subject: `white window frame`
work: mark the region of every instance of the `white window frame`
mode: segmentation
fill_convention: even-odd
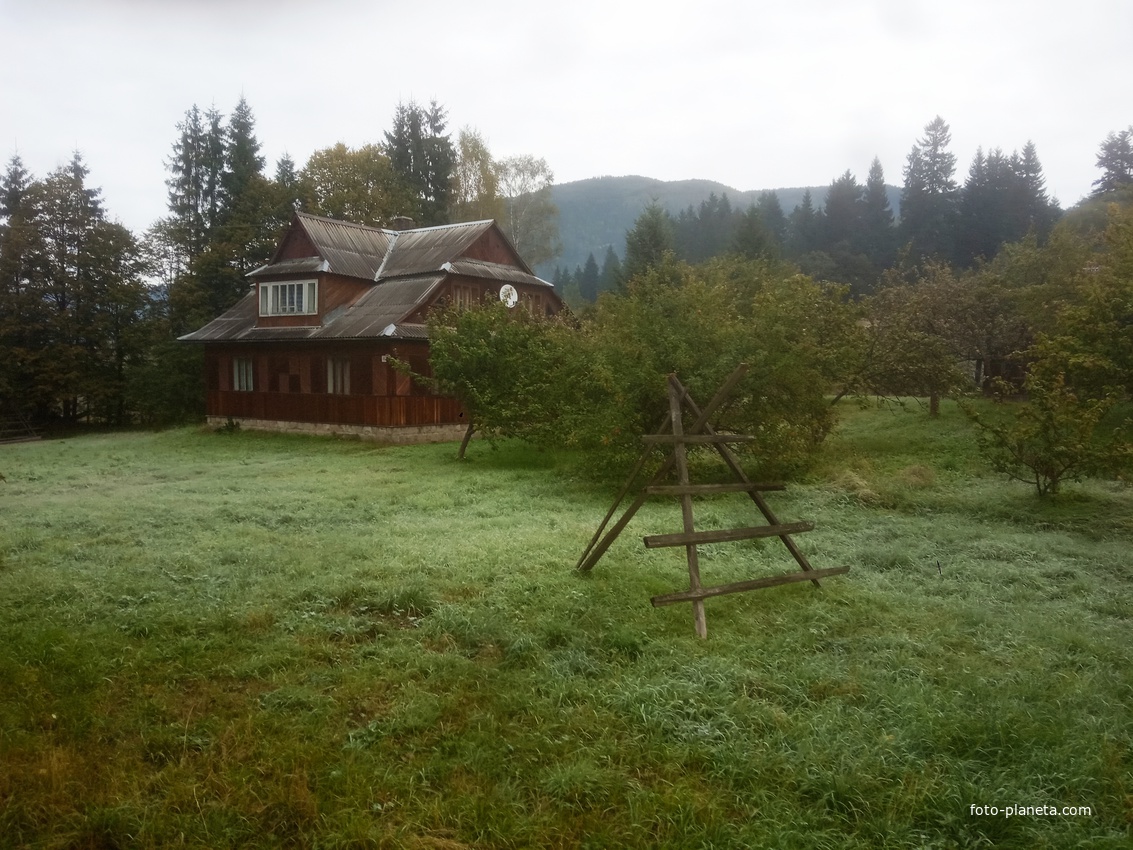
[[[247,357],[233,357],[233,387],[234,391],[249,392],[254,391],[255,380],[254,379],[254,362],[253,358]]]
[[[345,395],[350,395],[350,358],[327,358],[327,390],[328,394]]]
[[[259,283],[259,316],[298,315],[317,315],[318,280],[306,280]]]

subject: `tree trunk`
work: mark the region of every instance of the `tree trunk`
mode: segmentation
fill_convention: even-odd
[[[940,410],[940,395],[936,393],[931,393],[929,399],[929,412],[930,416],[939,416]]]
[[[474,431],[474,423],[470,418],[466,431],[459,448],[458,453],[458,460],[464,460],[466,450]]]

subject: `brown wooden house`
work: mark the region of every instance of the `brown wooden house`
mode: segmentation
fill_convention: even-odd
[[[204,327],[179,339],[204,345],[208,422],[220,425],[230,418],[249,428],[326,433],[349,433],[398,442],[458,439],[464,429],[463,412],[455,399],[439,396],[391,367],[390,358],[408,362],[416,373],[429,375],[427,313],[441,303],[470,306],[486,298],[498,298],[540,315],[557,314],[563,303],[550,284],[536,277],[493,220],[406,230],[379,229],[298,213],[268,264],[250,273],[252,288],[240,302]]]

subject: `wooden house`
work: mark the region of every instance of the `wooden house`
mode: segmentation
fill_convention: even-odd
[[[439,395],[391,367],[391,358],[409,363],[414,372],[429,375],[427,313],[437,305],[471,306],[483,299],[495,297],[542,316],[558,313],[563,303],[550,284],[536,277],[493,220],[402,230],[380,229],[297,213],[270,262],[247,275],[253,282],[248,294],[227,312],[180,340],[204,345],[208,422],[221,425],[231,418],[246,427],[286,431],[353,434],[397,442],[417,442],[460,438],[466,422],[458,401]]]

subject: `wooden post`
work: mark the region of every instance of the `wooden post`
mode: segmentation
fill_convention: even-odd
[[[679,441],[683,434],[681,403],[683,389],[673,374],[669,378],[670,411],[674,436],[678,439],[674,447],[674,456],[677,469],[678,486],[688,486],[689,480],[686,448],[684,442]],[[695,592],[701,589],[699,570],[697,544],[691,542],[686,545],[686,550],[691,590]],[[697,598],[692,601],[695,629],[699,638],[703,639],[707,637],[706,619],[703,598]],[[687,492],[680,495],[684,533],[690,535],[695,533],[691,495]]]

